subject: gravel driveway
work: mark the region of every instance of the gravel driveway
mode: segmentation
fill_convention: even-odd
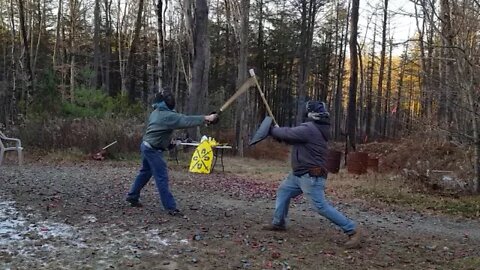
[[[373,208],[374,203],[354,199],[334,204],[363,225],[368,233],[362,249],[346,251],[341,244],[347,239],[340,231],[310,209],[304,198],[297,198],[292,205],[288,231],[283,233],[264,232],[260,230],[262,224],[270,221],[277,183],[226,173],[216,173],[208,175],[195,175],[176,170],[170,171],[173,192],[186,216],[171,217],[161,210],[154,185],[150,182],[142,195],[143,208],[132,208],[124,203],[124,196],[137,170],[136,164],[120,162],[86,162],[75,165],[71,164],[56,165],[34,164],[21,167],[7,165],[0,168],[0,269],[238,269],[478,269],[480,262],[480,221],[446,216],[433,216],[416,212]],[[330,196],[334,203],[336,197]]]

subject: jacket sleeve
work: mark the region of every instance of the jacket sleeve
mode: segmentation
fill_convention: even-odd
[[[168,117],[168,124],[169,128],[174,129],[184,129],[199,126],[203,124],[204,122],[204,117],[205,116],[201,115],[190,116],[178,113],[175,113]]]
[[[275,138],[290,144],[300,143],[304,143],[308,142],[309,130],[309,128],[305,125],[300,125],[300,126],[289,128],[291,127],[279,127],[277,128],[273,127],[270,131],[270,135]]]

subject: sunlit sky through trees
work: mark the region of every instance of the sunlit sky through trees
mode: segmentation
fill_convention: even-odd
[[[403,50],[403,43],[414,35],[416,31],[416,21],[414,4],[409,0],[390,0],[388,4],[389,16],[391,18],[390,25],[390,33],[387,32],[387,39],[393,37],[394,44],[400,44],[394,48],[393,53],[396,55],[400,55]],[[364,38],[366,43],[369,43],[373,38],[373,33],[374,25],[376,22],[377,28],[377,43],[381,37],[381,26],[383,18],[383,6],[384,0],[376,0],[372,1],[360,0],[360,7],[359,30],[359,43],[363,42]],[[376,14],[376,16],[372,16],[372,14]],[[421,18],[419,18],[419,22],[421,22]],[[365,40],[365,34],[367,35]]]

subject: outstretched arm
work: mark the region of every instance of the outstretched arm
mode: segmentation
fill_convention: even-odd
[[[275,138],[290,144],[299,143],[306,143],[308,140],[308,127],[304,125],[299,125],[301,126],[293,127],[294,128],[286,127],[272,127],[270,131],[270,135]]]
[[[218,114],[202,115],[198,115],[192,116],[181,114],[176,114],[175,116],[170,118],[169,124],[170,128],[175,129],[184,129],[193,127],[201,125],[205,123],[210,123],[214,121],[218,118]]]

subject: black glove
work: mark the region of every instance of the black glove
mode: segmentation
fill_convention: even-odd
[[[215,113],[217,112],[212,112],[209,114],[215,114],[216,116],[214,120],[209,122],[209,124],[217,124],[219,121],[219,114]]]

